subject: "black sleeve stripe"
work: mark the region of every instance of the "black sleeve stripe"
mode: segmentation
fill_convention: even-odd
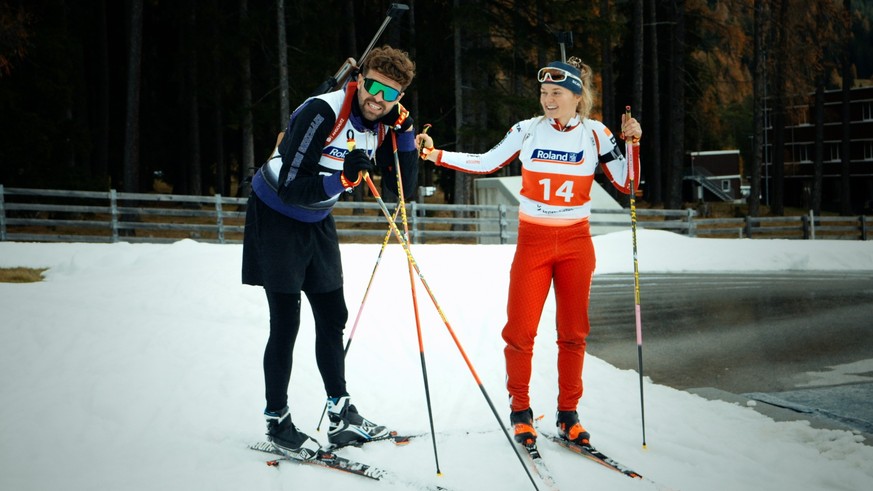
[[[599,156],[599,160],[600,164],[606,164],[613,161],[623,158],[623,154],[621,152],[620,148],[617,144],[611,151],[606,154]]]

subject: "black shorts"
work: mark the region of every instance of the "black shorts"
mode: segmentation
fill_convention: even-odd
[[[329,215],[323,220],[313,223],[301,222],[285,216],[268,207],[253,192],[248,202],[244,238],[242,268],[242,283],[262,286],[268,291],[282,293],[326,293],[340,288],[343,284],[342,266],[337,233],[333,217]]]

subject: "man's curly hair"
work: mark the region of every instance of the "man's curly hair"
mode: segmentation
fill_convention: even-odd
[[[366,74],[369,70],[374,70],[386,76],[400,85],[404,91],[411,83],[415,74],[415,64],[410,59],[407,52],[386,45],[372,50],[364,62],[362,69],[362,73]]]

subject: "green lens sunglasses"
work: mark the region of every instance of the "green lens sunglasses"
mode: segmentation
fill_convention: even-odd
[[[400,97],[401,91],[370,78],[364,78],[363,87],[368,93],[375,96],[380,92],[382,92],[382,99],[387,102],[392,102],[396,100]]]

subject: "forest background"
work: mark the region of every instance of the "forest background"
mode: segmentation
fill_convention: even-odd
[[[245,180],[267,158],[293,110],[349,58],[361,55],[386,17],[391,2],[376,0],[199,0],[0,0],[0,184],[13,187],[150,192],[158,185],[177,194],[246,195]],[[514,122],[540,114],[535,70],[560,56],[561,39],[568,56],[579,56],[594,69],[598,94],[594,117],[615,130],[627,104],[644,127],[641,199],[650,206],[681,207],[682,166],[688,151],[739,149],[751,177],[748,214],[759,214],[765,99],[775,134],[791,117],[791,107],[816,92],[873,83],[873,0],[592,0],[407,0],[408,12],[390,23],[378,42],[407,50],[417,65],[417,76],[402,101],[419,125],[429,122],[440,148],[478,153],[495,145]],[[426,166],[421,185],[440,185],[450,203],[472,203],[471,176]],[[770,212],[782,214],[779,178],[780,152],[773,151],[774,187]],[[519,175],[517,160],[496,175]],[[812,193],[815,211],[821,208],[820,189]],[[840,204],[842,213],[852,212],[849,202]]]

